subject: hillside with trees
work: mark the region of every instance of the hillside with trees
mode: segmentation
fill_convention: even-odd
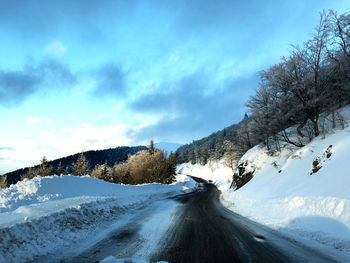
[[[238,161],[241,156],[250,148],[260,143],[264,144],[270,152],[279,151],[282,142],[298,147],[302,147],[316,137],[326,133],[328,128],[325,123],[330,121],[333,127],[344,127],[345,121],[339,112],[340,108],[350,103],[350,13],[338,15],[335,11],[331,11],[321,13],[319,23],[315,28],[311,38],[300,46],[292,46],[289,55],[281,58],[280,62],[260,72],[260,83],[255,93],[246,104],[248,112],[239,124],[230,126],[207,137],[179,148],[176,153],[179,162],[188,162],[205,164],[209,160],[217,160],[224,157],[229,166]]]
[[[116,164],[112,167],[108,166],[107,162],[102,165],[97,166],[92,172],[91,176],[96,178],[115,183],[134,184],[155,183],[170,184],[175,180],[176,164],[176,159],[174,154],[171,151],[167,159],[167,153],[161,150],[154,148],[153,140],[151,140],[149,148],[146,150],[142,150],[133,155],[130,155],[127,161],[122,163]]]
[[[37,176],[45,177],[54,174],[58,175],[67,174],[71,174],[75,176],[83,176],[88,175],[112,183],[134,184],[155,183],[159,183],[168,184],[173,183],[176,169],[176,156],[170,151],[168,158],[166,152],[155,148],[152,139],[148,148],[143,146],[131,147],[119,147],[112,149],[94,151],[90,151],[66,157],[51,161],[48,161],[46,157],[42,157],[41,164],[36,166],[22,169],[6,174],[2,176],[1,187],[6,187],[26,178],[31,179]]]
[[[71,174],[78,173],[77,175],[87,174],[91,172],[91,170],[100,165],[106,163],[110,166],[126,161],[130,155],[132,155],[142,150],[148,149],[144,146],[138,146],[132,147],[122,146],[124,147],[119,147],[102,150],[93,150],[84,152],[83,154],[79,153],[50,161],[47,161],[46,156],[41,160],[41,164],[36,166],[19,169],[1,176],[0,183],[1,187],[7,187],[18,182],[24,177],[31,178],[37,175],[44,176],[51,174]],[[88,162],[88,167],[83,163]],[[83,157],[85,161],[81,159]],[[79,158],[81,162],[78,162]]]

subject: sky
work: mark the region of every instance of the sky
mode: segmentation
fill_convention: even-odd
[[[119,1],[105,0],[96,1],[82,0],[38,0],[34,1],[2,0],[0,7],[0,174],[19,168],[39,163],[44,155],[50,160],[82,151],[128,145],[146,145],[151,138],[156,142],[166,141],[184,144],[203,137],[241,120],[246,110],[244,104],[259,85],[259,72],[278,62],[282,56],[287,56],[292,44],[299,45],[309,39],[319,20],[319,11],[331,9],[343,13],[349,10],[346,0],[282,0],[220,1],[198,0],[138,0]]]

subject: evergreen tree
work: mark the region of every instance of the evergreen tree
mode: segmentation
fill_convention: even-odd
[[[151,155],[154,154],[155,150],[154,145],[154,141],[151,139],[150,141],[149,152]]]
[[[62,162],[60,161],[56,169],[56,174],[60,176],[61,174],[62,176],[63,171]]]
[[[63,174],[67,175],[70,174],[69,168],[70,167],[66,166],[63,172]]]
[[[21,176],[21,180],[22,180],[26,178],[31,179],[37,176],[38,174],[38,170],[32,167],[29,168],[27,173]]]
[[[86,159],[83,153],[84,152],[82,152],[79,157],[77,161],[73,166],[73,175],[78,176],[83,176],[89,174],[90,168],[89,162]]]
[[[38,175],[43,176],[41,177],[49,176],[51,174],[52,170],[52,166],[49,165],[46,157],[44,156],[41,161],[41,164],[39,168],[38,169]]]
[[[177,160],[176,162],[176,157],[173,153],[171,150],[168,158],[168,170],[170,175],[174,175],[176,171],[176,166]]]
[[[104,164],[102,166],[101,173],[101,177],[104,178],[105,181],[113,181],[112,174],[113,173],[112,169],[108,166],[107,159]]]

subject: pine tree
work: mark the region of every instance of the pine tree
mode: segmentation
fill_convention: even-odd
[[[61,174],[62,176],[63,171],[62,162],[60,161],[56,169],[56,174],[60,176]]]
[[[103,165],[102,164],[101,174],[101,178],[102,178],[107,181],[111,181],[112,179],[112,169],[108,166],[107,159]]]
[[[41,177],[49,176],[51,174],[52,170],[52,166],[48,164],[47,158],[44,156],[41,161],[41,164],[38,170],[38,175],[43,176]]]
[[[171,150],[170,153],[165,165],[166,165],[166,171],[164,171],[164,175],[163,173],[164,179],[160,182],[168,184],[173,182],[175,178],[174,177],[175,173],[176,175],[176,166],[177,160],[176,162],[176,157],[173,153]]]
[[[151,155],[154,154],[155,150],[154,145],[154,141],[151,139],[150,141],[149,152]]]
[[[82,152],[79,157],[77,161],[73,166],[73,175],[78,176],[83,176],[88,174],[90,170],[90,166],[88,161],[86,159],[83,153],[84,152]]]
[[[69,168],[70,167],[66,166],[63,172],[63,174],[67,175],[70,174],[69,169]]]
[[[36,169],[32,167],[30,167],[27,172],[27,173],[21,176],[21,180],[25,179],[26,178],[31,179],[37,176],[38,176],[38,169]]]

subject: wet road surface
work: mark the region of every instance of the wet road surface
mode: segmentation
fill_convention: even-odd
[[[268,228],[243,217],[225,208],[219,201],[219,191],[213,184],[209,184],[200,179],[196,180],[203,183],[202,189],[195,192],[176,197],[177,200],[183,204],[179,208],[176,221],[167,232],[162,241],[162,249],[152,257],[152,261],[185,262],[287,262],[334,262],[329,258],[311,249],[303,247],[295,242],[288,240],[276,232]]]
[[[337,262],[319,252],[287,238],[275,231],[239,215],[225,208],[219,201],[220,192],[214,185],[198,178],[193,178],[203,186],[193,192],[177,196],[171,200],[164,200],[157,204],[152,204],[131,219],[122,227],[113,231],[105,238],[78,255],[58,262],[96,262],[110,255],[120,258],[132,258],[145,259],[154,262],[160,261],[189,263],[194,262],[269,262]],[[157,221],[167,220],[171,221],[169,228],[159,234],[159,239],[156,244],[145,244],[146,240],[140,234],[142,227],[152,218],[158,217]],[[173,205],[172,211],[176,211],[170,220],[163,215],[168,212],[165,207]],[[156,234],[159,226],[151,224]],[[149,248],[146,254],[142,254],[145,246]]]

